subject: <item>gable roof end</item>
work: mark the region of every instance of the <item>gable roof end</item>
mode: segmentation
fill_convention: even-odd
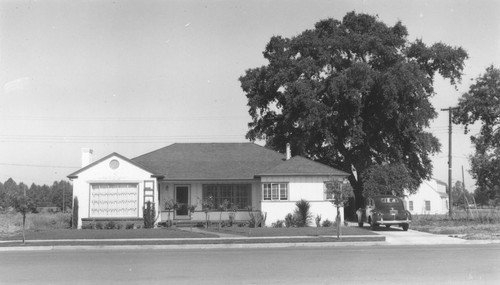
[[[114,156],[126,161],[129,163],[150,173],[155,177],[162,177],[161,175],[157,174],[143,166],[138,163],[131,160],[122,155],[119,154],[115,152],[112,153],[86,166],[72,173],[67,176],[69,179],[74,179],[78,178],[78,174],[110,158]]]

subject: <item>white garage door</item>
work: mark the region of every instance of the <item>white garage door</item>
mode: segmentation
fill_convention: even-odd
[[[91,184],[90,197],[90,217],[97,218],[107,218],[112,217],[116,218],[121,217],[139,217],[139,191],[138,184],[134,183],[100,183],[98,184]]]

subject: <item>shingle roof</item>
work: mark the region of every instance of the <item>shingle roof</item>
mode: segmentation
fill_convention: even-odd
[[[267,170],[258,174],[258,176],[281,175],[323,175],[328,176],[332,175],[339,176],[348,176],[349,174],[345,172],[339,170],[317,162],[311,160],[300,156],[296,156],[288,160],[284,161],[273,168]]]
[[[205,179],[209,180],[220,179],[254,179],[255,175],[266,170],[274,167],[283,162],[286,157],[282,154],[277,152],[252,143],[176,143],[132,159],[135,162],[157,173],[161,173],[168,180],[201,180]]]

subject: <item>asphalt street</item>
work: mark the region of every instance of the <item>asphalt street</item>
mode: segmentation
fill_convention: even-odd
[[[155,250],[151,249],[119,250],[76,250],[20,251],[0,252],[0,284],[7,284],[222,284],[356,284],[368,282],[368,284],[461,284],[496,284],[500,278],[500,244],[488,244],[486,245],[469,245],[353,246],[329,248],[313,247],[234,249],[195,249]]]

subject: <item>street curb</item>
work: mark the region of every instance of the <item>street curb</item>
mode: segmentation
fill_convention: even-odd
[[[0,248],[0,252],[23,251],[59,251],[82,250],[166,250],[211,249],[246,249],[269,248],[276,248],[321,247],[336,247],[359,246],[377,246],[386,245],[384,241],[376,241],[372,242],[315,242],[293,243],[261,243],[243,244],[239,243],[233,244],[193,244],[171,245],[109,245],[87,246],[78,245],[74,246],[35,246],[13,247],[6,247]]]

